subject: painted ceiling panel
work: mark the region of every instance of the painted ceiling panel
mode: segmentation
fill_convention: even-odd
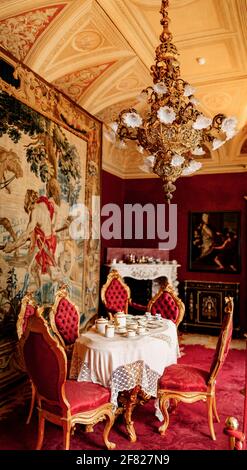
[[[111,66],[115,62],[108,63],[99,65],[68,74],[54,81],[53,84],[59,89],[69,96],[73,100],[76,102],[80,102],[81,97],[87,88]]]
[[[59,0],[0,0],[0,42],[3,47],[48,81],[52,83],[106,123],[113,121],[122,109],[134,106],[141,109],[137,97],[142,89],[151,84],[150,67],[154,62],[155,48],[158,44],[161,30],[160,19],[160,0]],[[198,109],[207,114],[212,115],[222,111],[229,116],[235,115],[239,120],[239,128],[246,125],[247,119],[247,0],[170,0],[169,14],[171,31],[180,54],[181,76],[198,89],[195,94],[200,102]],[[139,168],[140,155],[136,153],[135,147],[121,153],[108,143],[104,147],[103,164],[106,169],[125,178],[136,177],[146,177]],[[243,171],[247,170],[240,163],[241,136],[237,136],[233,141],[206,158],[203,167],[206,172],[229,171]],[[197,60],[201,57],[205,58],[205,64],[200,66]]]
[[[65,6],[65,4],[60,4],[47,7],[35,9],[16,16],[12,16],[6,19],[0,20],[0,42],[1,46],[11,53],[17,58],[23,61],[32,47],[43,32],[51,23],[54,19],[62,10]]]

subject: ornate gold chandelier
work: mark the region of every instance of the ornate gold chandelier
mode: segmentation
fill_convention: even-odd
[[[125,148],[127,140],[137,141],[138,149],[143,155],[145,167],[160,177],[163,181],[163,185],[166,201],[170,202],[176,189],[174,182],[181,176],[192,174],[201,167],[201,163],[195,160],[194,156],[203,155],[205,146],[214,151],[236,134],[237,121],[235,117],[227,117],[223,114],[218,114],[212,119],[205,116],[195,108],[197,101],[194,95],[194,88],[180,77],[180,65],[178,61],[178,52],[176,46],[172,43],[173,35],[168,31],[169,19],[167,9],[169,5],[169,0],[162,0],[160,12],[162,16],[161,23],[163,30],[160,36],[160,43],[156,49],[155,65],[151,65],[151,75],[153,79],[153,86],[149,86],[141,92],[141,97],[146,100],[148,109],[141,116],[135,108],[124,109],[120,113],[116,121],[110,124],[110,130],[107,137],[115,141],[119,148]]]

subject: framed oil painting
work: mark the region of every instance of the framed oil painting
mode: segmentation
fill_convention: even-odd
[[[100,195],[101,135],[101,123],[2,49],[0,49],[0,286],[0,339],[13,336],[20,302],[27,291],[33,291],[38,304],[50,306],[53,302],[54,293],[62,282],[69,286],[71,299],[79,308],[81,315],[81,328],[97,313],[98,303],[99,279],[100,239],[92,236],[92,221],[95,202]],[[79,236],[73,237],[71,229],[73,223],[81,224],[80,210],[82,206],[87,208],[89,224],[88,236]]]
[[[240,272],[241,268],[240,253],[240,212],[229,211],[223,212],[192,212],[189,216],[189,271],[211,272],[236,274]]]

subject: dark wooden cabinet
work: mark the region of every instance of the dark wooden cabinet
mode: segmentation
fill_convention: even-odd
[[[185,304],[185,314],[182,326],[183,330],[205,332],[214,334],[218,334],[221,327],[224,314],[224,310],[225,304],[224,299],[227,295],[233,297],[234,301],[234,332],[237,337],[240,333],[239,322],[239,293],[240,283],[230,283],[203,281],[196,281],[186,280],[180,284],[180,295]]]

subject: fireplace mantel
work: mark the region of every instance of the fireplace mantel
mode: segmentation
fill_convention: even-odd
[[[163,263],[156,263],[152,264],[146,263],[135,263],[131,264],[123,263],[112,263],[108,266],[111,270],[116,269],[123,278],[129,277],[138,280],[149,280],[153,281],[157,280],[162,277],[167,277],[168,281],[173,287],[178,294],[177,268],[181,266],[174,260],[169,262]],[[152,293],[153,295],[157,290],[157,286],[155,282],[153,282]]]

